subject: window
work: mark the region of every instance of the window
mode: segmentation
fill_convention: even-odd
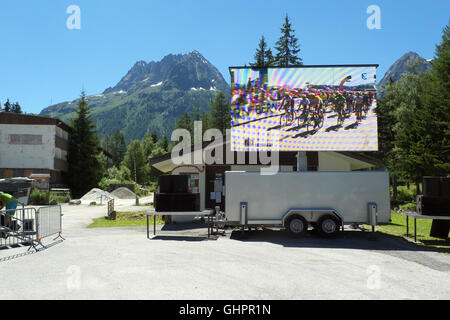
[[[33,145],[41,145],[42,143],[42,135],[22,134],[10,134],[9,137],[9,144]]]

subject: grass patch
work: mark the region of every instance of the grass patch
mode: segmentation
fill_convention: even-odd
[[[137,226],[146,226],[146,211],[138,211],[134,212],[126,211],[124,212],[118,211],[116,215],[116,220],[109,220],[104,217],[97,218],[87,227],[90,228],[114,227]],[[160,216],[156,216],[156,224],[164,224],[164,222]],[[149,224],[153,226],[153,217],[149,217]]]
[[[443,252],[450,253],[450,238],[445,239],[430,237],[430,233],[432,221],[431,219],[417,219],[417,241],[421,243],[418,244],[431,248],[436,249]],[[409,232],[410,236],[406,237],[406,216],[398,213],[392,210],[391,215],[391,223],[387,224],[381,224],[376,227],[376,231],[382,233],[398,237],[407,238],[409,240],[413,240],[414,230],[414,219],[409,218]],[[364,228],[370,229],[371,227],[365,224]]]

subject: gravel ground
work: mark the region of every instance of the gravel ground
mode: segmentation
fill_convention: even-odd
[[[145,227],[86,229],[93,219],[106,214],[106,206],[75,206],[63,205],[64,241],[51,243],[51,238],[45,242],[51,245],[46,249],[36,253],[25,254],[27,248],[1,250],[0,258],[15,257],[0,263],[2,274],[16,275],[2,278],[0,285],[0,299],[277,299],[450,299],[450,256],[424,249],[413,244],[380,235],[373,239],[370,234],[359,231],[348,230],[335,239],[322,239],[312,234],[298,239],[288,238],[283,231],[269,230],[253,232],[243,239],[239,233],[228,230],[226,235],[215,240],[205,240],[206,229],[197,225],[164,227],[158,226],[157,236],[147,240]],[[116,205],[116,210],[133,210],[139,211],[147,209],[125,202]]]

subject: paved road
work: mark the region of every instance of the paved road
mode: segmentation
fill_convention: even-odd
[[[104,215],[106,207],[64,206],[64,234],[66,240],[39,252],[0,262],[0,269],[3,276],[0,285],[0,299],[345,299],[450,299],[450,255],[425,251],[413,245],[385,237],[378,237],[376,241],[371,241],[369,234],[357,231],[347,231],[336,239],[328,240],[309,235],[299,239],[287,238],[283,232],[269,230],[253,233],[246,239],[240,238],[238,233],[230,232],[217,240],[203,240],[207,229],[200,228],[189,230],[162,230],[155,239],[146,240],[145,227],[93,229],[86,229],[92,218]],[[25,252],[25,248],[0,251],[0,257]],[[132,208],[142,210],[142,206]]]

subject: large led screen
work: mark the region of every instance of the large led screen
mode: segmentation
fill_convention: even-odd
[[[255,151],[262,150],[287,151],[378,151],[376,104],[376,65],[369,66],[347,66],[268,68],[230,67],[232,91],[231,96],[231,141],[233,151]]]

